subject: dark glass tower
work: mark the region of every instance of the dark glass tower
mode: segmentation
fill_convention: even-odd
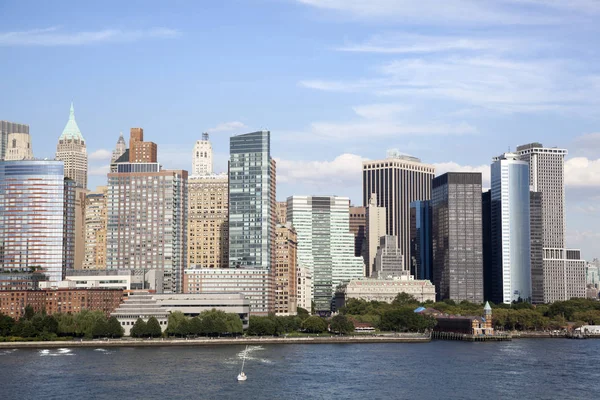
[[[432,232],[431,209],[431,201],[416,201],[411,203],[410,218],[411,259],[410,264],[411,275],[414,275],[416,279],[433,281],[432,260],[432,245],[431,238]]]

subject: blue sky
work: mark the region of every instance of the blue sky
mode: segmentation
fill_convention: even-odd
[[[216,155],[216,170],[226,170],[229,136],[263,128],[271,130],[273,154],[278,161],[278,199],[294,194],[345,194],[359,205],[361,189],[360,160],[382,158],[391,147],[436,165],[439,174],[449,170],[482,171],[488,183],[491,157],[532,140],[569,149],[566,172],[568,246],[582,249],[586,258],[600,256],[597,244],[600,239],[600,61],[600,2],[593,0],[508,0],[486,1],[458,0],[245,0],[195,1],[0,1],[1,88],[0,119],[30,124],[35,156],[53,157],[57,139],[67,121],[70,101],[74,101],[77,121],[88,143],[90,158],[90,187],[105,183],[109,155],[121,131],[128,137],[129,127],[144,127],[146,139],[159,144],[159,161],[167,168],[191,168],[191,148],[203,131],[210,131]]]

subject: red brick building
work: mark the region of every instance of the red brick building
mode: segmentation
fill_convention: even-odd
[[[119,306],[122,300],[123,294],[123,290],[109,289],[46,289],[42,290],[21,290],[0,291],[0,313],[18,319],[23,315],[26,306],[31,306],[35,312],[40,312],[43,310],[50,315],[56,313],[77,313],[83,310],[98,311],[104,312],[107,316]]]

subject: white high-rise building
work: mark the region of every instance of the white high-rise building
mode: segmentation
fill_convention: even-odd
[[[377,194],[373,193],[370,198],[369,204],[366,210],[366,223],[367,251],[365,256],[366,270],[366,276],[371,278],[373,271],[377,252],[381,237],[386,236],[386,208],[377,206]]]
[[[117,159],[118,159],[126,152],[127,148],[127,146],[124,138],[122,132],[121,132],[118,140],[112,154],[111,160],[111,164],[115,163]]]
[[[194,148],[192,166],[192,176],[202,176],[211,175],[213,172],[213,151],[211,143],[209,140],[209,136],[208,133],[202,133],[202,140],[198,140],[195,145]]]
[[[564,149],[544,147],[541,143],[531,143],[516,147],[519,159],[529,164],[529,182],[531,191],[541,193],[543,229],[543,289],[536,292],[543,293],[543,298],[534,298],[533,301],[547,303],[568,300],[574,297],[585,297],[585,261],[580,259],[578,250],[566,249],[565,189],[564,166],[564,159],[568,152]]]
[[[65,177],[74,180],[77,186],[86,189],[87,185],[88,159],[86,147],[86,143],[76,122],[74,112],[73,104],[71,103],[69,119],[61,135],[57,146],[56,157],[57,160],[63,161],[64,165],[64,171]]]
[[[506,153],[495,158],[491,168],[491,217],[492,269],[491,300],[497,303],[501,302],[509,304],[517,300],[530,301],[532,296],[531,275],[531,254],[529,178],[529,168],[527,163],[519,160],[517,154],[511,153]]]
[[[354,251],[354,235],[350,232],[349,219],[349,201],[348,197],[326,196],[293,196],[288,198],[287,219],[296,228],[298,243],[297,255],[299,267],[307,268],[312,277],[313,283],[313,300],[315,304],[316,311],[330,311],[332,297],[337,286],[364,276],[364,263],[362,257],[356,257]]]

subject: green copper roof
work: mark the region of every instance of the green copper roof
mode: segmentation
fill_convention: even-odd
[[[491,311],[492,309],[489,303],[489,302],[486,301],[485,308],[484,306],[484,311]]]
[[[69,119],[59,139],[75,139],[84,140],[79,128],[75,120],[74,110],[73,103],[71,103],[70,114]]]

